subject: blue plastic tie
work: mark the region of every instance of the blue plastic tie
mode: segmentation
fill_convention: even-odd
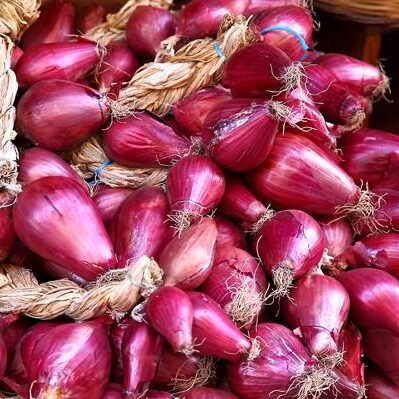
[[[111,164],[113,162],[109,159],[108,159],[104,161],[99,167],[95,169],[94,174],[96,176],[98,176],[103,169],[107,166]]]
[[[213,42],[213,46],[215,50],[215,51],[220,58],[222,58],[224,55],[222,50],[219,45],[217,41],[215,41]]]

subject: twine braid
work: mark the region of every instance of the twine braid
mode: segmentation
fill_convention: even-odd
[[[23,314],[30,317],[42,320],[48,320],[63,316],[67,316],[77,320],[85,320],[106,315],[110,315],[115,318],[121,318],[126,312],[131,311],[140,300],[142,296],[147,296],[158,286],[162,283],[162,271],[153,259],[144,256],[124,269],[112,270],[101,277],[94,283],[83,288],[66,279],[51,281],[39,284],[32,273],[26,269],[8,264],[3,264],[0,269],[0,313],[6,313]]]

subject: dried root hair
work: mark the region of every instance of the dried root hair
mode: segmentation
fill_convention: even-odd
[[[188,211],[184,210],[182,211],[175,211],[171,212],[168,216],[168,220],[171,222],[176,234],[180,237],[184,230],[186,230],[191,224],[193,220],[196,215],[193,211]]]
[[[262,227],[266,221],[268,221],[274,217],[275,213],[275,212],[271,207],[269,204],[266,208],[265,212],[264,212],[259,220],[252,225],[249,231],[249,233],[254,234],[256,234]]]
[[[290,290],[293,286],[294,278],[292,272],[291,266],[289,261],[285,261],[275,266],[274,266],[271,272],[274,285],[274,289],[271,293],[271,297],[278,299],[278,300],[289,295]]]
[[[381,62],[380,61],[378,65],[382,76],[382,77],[381,81],[379,83],[374,89],[372,93],[372,98],[374,102],[378,101],[383,98],[385,100],[389,102],[393,102],[392,101],[388,99],[387,95],[391,94],[390,82],[390,78],[386,75],[384,68]]]

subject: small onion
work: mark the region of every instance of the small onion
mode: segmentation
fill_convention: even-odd
[[[232,393],[218,389],[206,387],[198,387],[190,389],[189,391],[183,393],[180,397],[182,399],[238,399],[238,397]]]
[[[0,260],[3,261],[10,255],[13,249],[15,242],[15,235],[13,223],[12,210],[12,206],[8,205],[7,204],[9,200],[7,193],[0,193]]]
[[[76,20],[76,28],[77,32],[83,34],[87,32],[87,31],[103,22],[107,13],[107,11],[103,5],[94,3],[90,3],[85,6],[82,11],[78,16]]]
[[[244,14],[247,18],[248,17],[255,15],[263,11],[270,11],[278,7],[293,5],[300,6],[304,6],[304,0],[272,0],[274,1],[266,0],[250,0],[249,4]]]
[[[366,373],[367,395],[367,399],[391,399],[399,396],[399,386],[394,383],[384,375],[378,371],[374,368],[368,367]]]
[[[228,219],[218,215],[217,214],[214,218],[218,232],[216,243],[217,246],[228,244],[241,249],[245,250],[247,246],[245,236],[243,230]]]
[[[334,258],[343,253],[346,249],[350,247],[352,242],[353,234],[348,222],[344,219],[334,220],[322,219],[318,221],[321,228],[324,234],[326,246],[327,252],[328,250],[328,255]]]

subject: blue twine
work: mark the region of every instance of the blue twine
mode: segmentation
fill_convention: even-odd
[[[98,176],[103,169],[107,166],[111,164],[113,162],[109,159],[108,159],[104,161],[99,167],[95,169],[93,173],[94,173],[95,176]]]
[[[220,58],[222,58],[224,55],[222,50],[219,45],[217,41],[215,41],[213,42],[213,46],[215,50],[215,51],[219,57]]]

